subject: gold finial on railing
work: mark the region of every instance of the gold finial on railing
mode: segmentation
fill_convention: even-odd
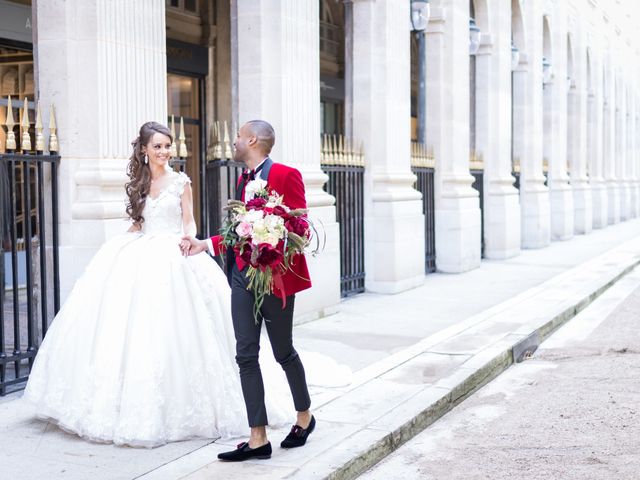
[[[173,158],[177,158],[178,156],[176,141],[175,120],[175,118],[173,114],[171,117],[171,133],[172,137],[171,150],[171,157]]]
[[[16,144],[16,139],[13,130],[15,123],[13,116],[13,111],[12,106],[11,97],[9,94],[8,99],[7,115],[5,123],[7,130],[6,149],[9,151],[15,151],[17,147]]]
[[[36,133],[35,146],[36,151],[41,153],[44,151],[45,147],[41,114],[41,110],[39,101],[37,105],[35,129]]]
[[[512,161],[512,171],[515,173],[519,173],[520,171],[520,159],[518,158],[513,158]]]
[[[411,142],[411,166],[415,168],[434,168],[433,156],[428,153],[427,145],[417,142]]]
[[[206,153],[206,157],[207,161],[211,161],[215,159],[215,154],[216,134],[215,130],[216,124],[214,120],[209,127],[209,136],[207,149]]]
[[[184,128],[184,122],[183,117],[180,117],[180,123],[179,146],[179,157],[182,158],[186,158],[188,155],[188,153],[185,140],[186,140],[186,138]]]
[[[215,141],[214,154],[214,158],[221,159],[223,154],[222,145],[222,134],[220,121],[216,120],[214,124],[215,126],[215,134],[216,136]]]
[[[329,159],[329,163],[330,165],[334,165],[338,164],[338,161],[336,153],[337,153],[337,140],[335,136],[336,135],[329,135],[328,137]]]
[[[50,130],[49,141],[49,153],[57,153],[59,150],[57,135],[56,130],[56,122],[55,118],[54,105],[52,104],[50,109],[49,132]]]
[[[545,174],[546,172],[547,174],[549,165],[548,160],[547,158],[543,158],[543,165],[542,169]],[[588,167],[588,162],[587,165]]]
[[[28,101],[26,97],[24,99],[24,105],[22,114],[21,125],[22,130],[21,147],[21,151],[31,151],[31,139],[29,133],[29,128],[30,124],[29,120]]]
[[[320,164],[327,164],[328,149],[327,144],[327,135],[322,133],[321,142],[321,143]]]
[[[482,170],[484,169],[484,165],[482,155],[478,155],[475,151],[471,151],[470,154],[470,170]]]
[[[233,156],[233,152],[231,147],[229,131],[227,122],[225,120],[224,122],[224,157],[227,159],[231,159]]]

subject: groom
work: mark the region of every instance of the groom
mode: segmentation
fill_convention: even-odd
[[[270,458],[272,451],[271,445],[267,438],[265,427],[268,423],[264,399],[264,387],[258,359],[261,324],[264,317],[273,355],[285,372],[297,412],[297,421],[286,438],[281,443],[282,448],[291,448],[303,446],[315,427],[315,420],[309,410],[310,400],[303,365],[292,343],[293,314],[295,294],[311,286],[306,261],[303,255],[297,256],[283,276],[283,291],[274,287],[274,294],[265,296],[257,326],[253,315],[254,295],[247,287],[246,269],[240,270],[232,248],[225,251],[219,235],[206,240],[184,237],[190,244],[188,254],[193,255],[208,249],[213,255],[226,254],[225,266],[231,289],[232,316],[236,342],[236,360],[239,366],[242,389],[251,433],[249,441],[241,443],[235,450],[218,454],[219,459],[229,461],[242,461],[253,458]],[[268,122],[261,120],[252,120],[243,125],[238,132],[234,143],[236,160],[244,163],[247,169],[238,181],[235,198],[244,201],[245,185],[256,177],[267,181],[269,187],[284,196],[284,203],[291,209],[306,208],[304,185],[299,170],[271,161],[269,154],[275,142],[275,131]],[[282,299],[286,296],[286,307],[282,307]]]

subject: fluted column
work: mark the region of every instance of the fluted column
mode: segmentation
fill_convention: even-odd
[[[123,220],[125,214],[125,167],[131,151],[131,141],[136,137],[141,124],[149,120],[166,122],[166,68],[165,3],[153,0],[130,2],[122,0],[51,0],[34,3],[36,15],[35,29],[39,100],[44,104],[55,103],[61,156],[59,212],[60,216],[61,293],[64,298],[91,256],[105,239],[129,227]]]
[[[502,8],[498,1],[489,1],[487,7],[491,29],[483,35],[483,41],[476,56],[476,152],[484,159],[484,213],[485,257],[495,259],[508,258],[519,254],[521,238],[519,197],[518,191],[513,185],[514,179],[511,173],[511,126],[510,122],[511,110],[511,13],[509,9]],[[495,133],[504,132],[500,136]]]
[[[564,240],[572,238],[574,231],[574,200],[568,174],[569,132],[573,131],[573,117],[568,99],[566,80],[568,75],[567,32],[566,6],[564,2],[556,3],[555,10],[556,16],[552,33],[553,57],[548,59],[552,62],[554,75],[550,81],[543,86],[544,124],[544,134],[543,157],[548,161],[548,181],[550,208],[550,217],[551,239],[556,240]]]
[[[527,248],[540,248],[550,244],[550,210],[548,188],[544,185],[545,179],[543,173],[543,116],[542,39],[542,2],[523,2],[525,30],[527,39],[527,58],[521,70],[515,73],[523,76],[523,85],[526,102],[523,113],[524,127],[523,150],[521,160],[520,192],[522,219],[522,247]]]
[[[588,98],[589,128],[588,138],[589,142],[588,154],[589,170],[589,179],[591,187],[593,216],[592,224],[594,228],[604,228],[607,224],[607,213],[608,209],[606,185],[603,172],[604,150],[603,93],[603,78],[602,59],[592,59],[596,66],[592,66],[592,83]]]
[[[608,202],[608,224],[614,224],[620,222],[620,193],[616,176],[615,163],[616,153],[615,144],[616,135],[615,116],[615,89],[613,73],[609,62],[607,62],[607,67],[605,71],[605,85],[603,105],[604,145],[604,174],[606,183]]]
[[[335,215],[334,198],[322,190],[327,178],[320,168],[321,143],[320,139],[319,20],[318,2],[314,0],[234,0],[237,4],[237,46],[237,59],[238,125],[253,119],[264,119],[272,124],[276,133],[276,142],[270,157],[277,161],[299,168],[303,176],[311,218],[321,219],[327,238],[327,246],[320,256],[309,259],[311,276],[314,288],[299,295],[296,308],[296,317],[305,319],[321,316],[336,310],[340,298],[339,233]]]
[[[634,140],[635,114],[635,103],[633,100],[633,94],[631,89],[628,90],[627,106],[628,106],[626,122],[626,144],[625,146],[627,155],[625,169],[625,180],[627,185],[629,202],[628,209],[628,218],[634,218],[638,216],[638,192],[636,186],[636,180],[634,170],[634,166],[636,155],[634,148],[635,138]]]
[[[627,131],[626,126],[627,121],[626,104],[626,97],[622,82],[619,78],[616,90],[617,102],[616,117],[616,143],[615,172],[618,182],[618,186],[620,194],[620,220],[623,221],[629,219],[629,212],[630,194],[626,178],[626,161],[627,157],[626,144]]]
[[[592,202],[591,193],[587,171],[587,70],[586,43],[586,34],[579,23],[575,28],[575,44],[574,69],[575,73],[569,93],[569,100],[572,105],[572,118],[570,119],[573,123],[569,161],[570,167],[570,179],[573,192],[574,214],[574,228],[576,234],[583,234],[591,232],[593,223]]]
[[[410,169],[410,52],[409,33],[410,3],[403,0],[353,0],[354,33],[353,49],[353,136],[363,142],[366,162],[365,183],[365,250],[366,289],[377,292],[393,293],[420,285],[424,280],[424,218],[420,193],[412,188],[415,178]]]
[[[450,0],[432,1],[432,16],[426,33],[427,69],[427,99],[426,138],[428,146],[433,149],[436,161],[435,184],[436,263],[438,270],[451,273],[467,271],[479,266],[481,252],[479,199],[477,191],[471,187],[473,180],[469,170],[469,3]]]

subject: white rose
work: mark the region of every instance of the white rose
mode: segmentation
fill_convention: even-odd
[[[255,198],[256,193],[262,190],[266,189],[267,182],[262,179],[256,179],[249,182],[245,187],[245,201],[251,200],[251,199]]]

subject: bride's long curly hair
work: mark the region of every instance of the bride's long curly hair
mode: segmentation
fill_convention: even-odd
[[[142,214],[151,185],[151,173],[149,165],[145,163],[144,159],[145,155],[142,150],[144,146],[148,145],[155,133],[160,133],[167,136],[173,143],[173,138],[169,129],[165,126],[156,122],[147,122],[141,126],[138,137],[132,142],[133,150],[130,160],[127,167],[127,174],[130,180],[125,186],[125,188],[128,198],[126,212],[130,219],[136,223],[141,224],[145,221]]]

